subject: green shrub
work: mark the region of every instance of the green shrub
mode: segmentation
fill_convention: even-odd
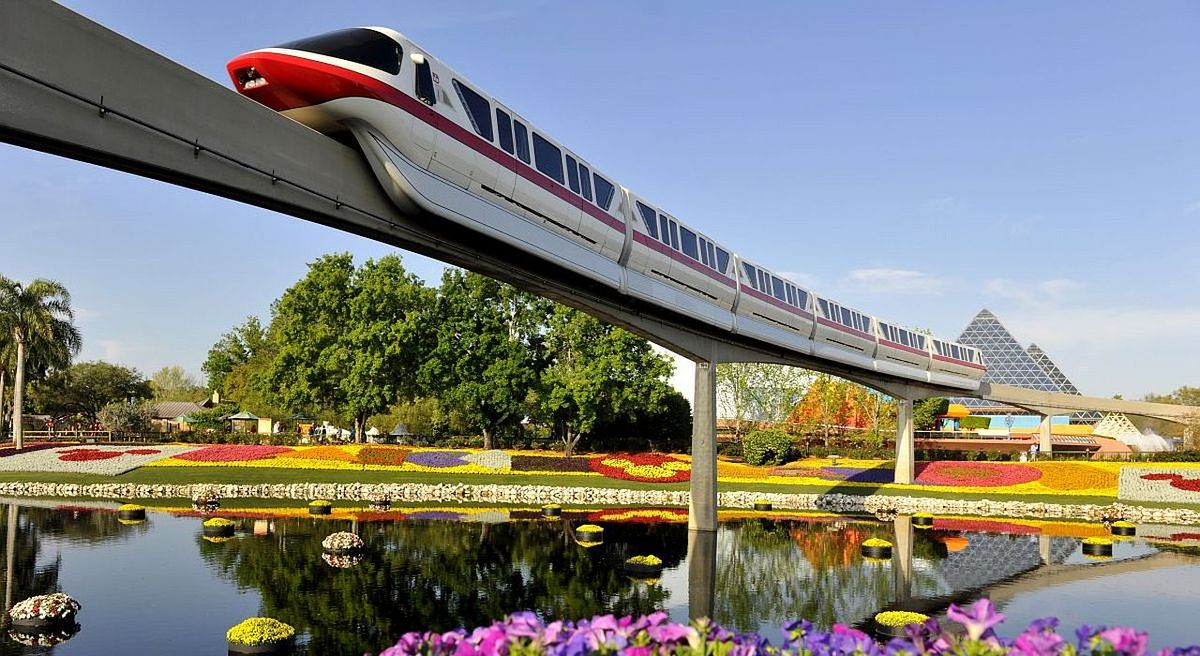
[[[959,427],[965,430],[969,430],[986,429],[990,427],[991,419],[990,417],[982,416],[967,416],[959,419]]]
[[[750,431],[743,439],[743,455],[747,464],[758,466],[766,464],[777,465],[782,464],[790,457],[792,445],[792,436],[781,430],[775,429]]]

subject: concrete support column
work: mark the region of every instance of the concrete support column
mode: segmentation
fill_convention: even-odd
[[[1039,427],[1039,455],[1049,456],[1052,454],[1051,425],[1051,417],[1045,414],[1041,419]]]
[[[913,400],[897,399],[896,463],[894,473],[894,482],[901,484],[912,484],[915,476],[915,444],[913,414]]]
[[[690,487],[689,529],[695,531],[717,531],[717,462],[716,439],[716,380],[715,363],[701,361],[696,363],[693,411],[692,460]]]
[[[907,515],[897,515],[894,522],[893,572],[894,576],[894,601],[899,607],[904,608],[911,598],[912,578],[913,534],[912,517]]]
[[[1039,557],[1042,564],[1047,565],[1051,564],[1052,554],[1051,549],[1052,545],[1050,536],[1046,535],[1038,535],[1039,547]]]
[[[688,534],[688,609],[689,619],[712,618],[715,599],[716,553],[717,532],[713,531],[699,531],[691,530]]]

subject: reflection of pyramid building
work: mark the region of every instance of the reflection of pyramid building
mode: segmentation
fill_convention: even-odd
[[[980,350],[987,368],[983,380],[987,382],[1037,390],[1066,393],[1080,395],[1078,390],[1040,347],[1032,344],[1027,350],[1016,340],[995,315],[983,308],[958,337],[958,343],[974,347]],[[994,408],[992,402],[976,399],[955,399],[970,408]],[[1091,423],[1099,419],[1099,413],[1078,413],[1072,420]]]

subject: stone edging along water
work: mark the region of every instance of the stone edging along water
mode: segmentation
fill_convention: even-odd
[[[394,502],[434,503],[489,503],[535,505],[554,503],[573,505],[668,506],[687,507],[691,495],[686,491],[516,485],[307,483],[247,485],[222,484],[124,484],[120,483],[76,484],[24,482],[0,483],[0,496],[112,499],[143,499],[192,498],[201,491],[214,492],[222,498],[318,499],[363,501],[386,496]],[[1184,508],[1153,508],[1116,503],[1105,505],[982,500],[963,500],[897,496],[866,496],[839,494],[794,494],[735,491],[719,493],[718,504],[723,508],[752,508],[756,500],[769,500],[777,510],[799,510],[841,513],[904,513],[927,512],[937,514],[1096,521],[1120,517],[1129,521],[1174,524],[1200,524],[1200,511]]]

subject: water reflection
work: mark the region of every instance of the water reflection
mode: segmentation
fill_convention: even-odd
[[[1079,555],[1079,537],[1103,531],[1096,525],[939,518],[932,528],[914,527],[910,518],[756,515],[748,513],[723,523],[718,532],[689,532],[676,513],[661,510],[570,513],[549,521],[535,511],[427,509],[315,519],[296,511],[226,512],[238,524],[236,537],[222,542],[202,538],[199,518],[153,512],[145,525],[121,525],[112,509],[47,504],[43,507],[5,506],[3,522],[8,603],[63,588],[82,599],[84,631],[55,650],[55,654],[144,653],[146,645],[171,644],[177,654],[217,654],[225,628],[254,613],[273,617],[297,627],[301,654],[358,654],[377,651],[406,631],[477,625],[516,610],[530,609],[551,618],[577,618],[601,613],[640,614],[668,608],[677,620],[706,616],[741,631],[760,630],[773,637],[782,622],[803,616],[826,628],[834,623],[863,624],[879,610],[896,608],[938,613],[950,602],[965,603],[986,594],[1018,610],[1030,606],[1022,600],[1069,587],[1082,609],[1093,595],[1113,595],[1106,582],[1169,567],[1175,579],[1200,581],[1200,558],[1139,539],[1117,543],[1113,562],[1098,564]],[[1184,618],[1200,610],[1200,600],[1177,596],[1164,606],[1148,595],[1125,621],[1141,624],[1138,614]],[[325,559],[319,542],[331,532],[356,529],[367,545],[360,558]],[[663,560],[664,574],[660,580],[636,580],[623,569],[626,558],[652,554]],[[873,536],[894,542],[892,560],[875,562],[862,558],[858,546]],[[604,526],[604,543],[587,549],[577,543],[573,529],[586,521]],[[36,653],[10,638],[0,638],[0,655]],[[1154,644],[1191,642],[1189,635],[1171,635],[1168,629]]]

